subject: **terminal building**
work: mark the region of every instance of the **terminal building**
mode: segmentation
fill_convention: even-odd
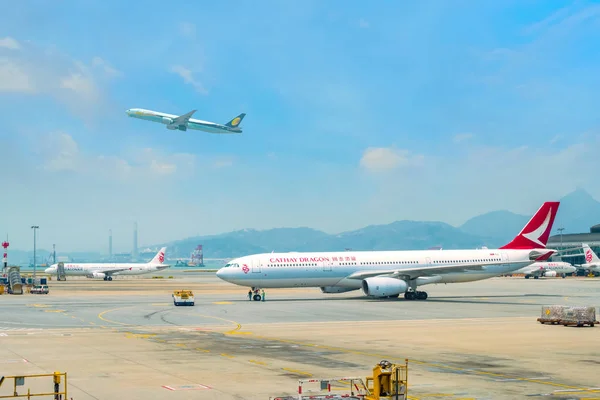
[[[567,255],[577,255],[579,256],[565,258],[564,261],[574,264],[584,264],[585,260],[581,246],[584,243],[588,244],[593,251],[600,257],[600,224],[591,227],[589,233],[565,234],[560,234],[552,236],[548,239],[547,247],[553,249],[560,250],[562,254]]]

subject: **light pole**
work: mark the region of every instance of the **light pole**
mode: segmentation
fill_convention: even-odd
[[[33,283],[35,286],[36,276],[36,230],[40,227],[35,225],[30,227],[33,229],[34,235],[34,247],[33,266],[34,270],[33,271]]]
[[[562,227],[557,229],[560,233],[561,245],[561,250],[563,246],[563,242],[562,233],[563,232],[565,228]]]

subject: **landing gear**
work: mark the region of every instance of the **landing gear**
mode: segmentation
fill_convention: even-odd
[[[566,279],[566,275],[564,272],[562,275],[563,280],[565,277]]]
[[[533,279],[539,279],[539,276],[537,275],[533,277],[535,278]]]
[[[529,279],[530,277],[530,275],[525,275],[525,279]]]
[[[252,299],[255,301],[261,301],[262,299],[262,297],[260,293],[260,289],[258,288],[253,288],[255,287],[251,288],[252,294]]]
[[[427,292],[419,291],[409,291],[404,293],[404,298],[407,300],[425,300],[429,297],[428,296]]]
[[[106,276],[102,279],[105,281],[112,281],[112,277],[110,276]]]

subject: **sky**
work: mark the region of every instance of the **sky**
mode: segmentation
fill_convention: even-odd
[[[597,181],[600,122],[597,105],[600,99],[600,3],[535,0],[377,1],[170,1],[119,2],[110,0],[4,2],[0,20],[0,79],[2,198],[0,237],[6,232],[14,249],[32,248],[32,225],[38,225],[37,248],[108,252],[108,231],[113,230],[113,251],[131,251],[134,221],[138,223],[140,247],[198,235],[215,234],[239,229],[307,226],[333,233],[404,219],[442,221],[457,226],[472,217],[496,209],[531,215],[543,201],[556,200],[579,187],[600,199]],[[196,108],[196,118],[223,123],[245,111],[242,135],[218,135],[197,131],[169,131],[162,125],[126,117],[125,109],[143,108],[181,115]]]

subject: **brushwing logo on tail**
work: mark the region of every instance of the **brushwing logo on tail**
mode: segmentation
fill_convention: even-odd
[[[164,253],[162,252],[160,252],[158,256],[158,259],[161,264],[164,262],[165,256],[164,258]]]
[[[589,263],[592,261],[592,254],[591,249],[587,249],[589,250],[586,250],[585,257],[586,262]]]
[[[550,208],[546,217],[543,223],[536,229],[528,233],[523,233],[522,236],[535,243],[543,247],[546,245],[540,240],[547,230],[551,219],[552,213],[552,208]]]

